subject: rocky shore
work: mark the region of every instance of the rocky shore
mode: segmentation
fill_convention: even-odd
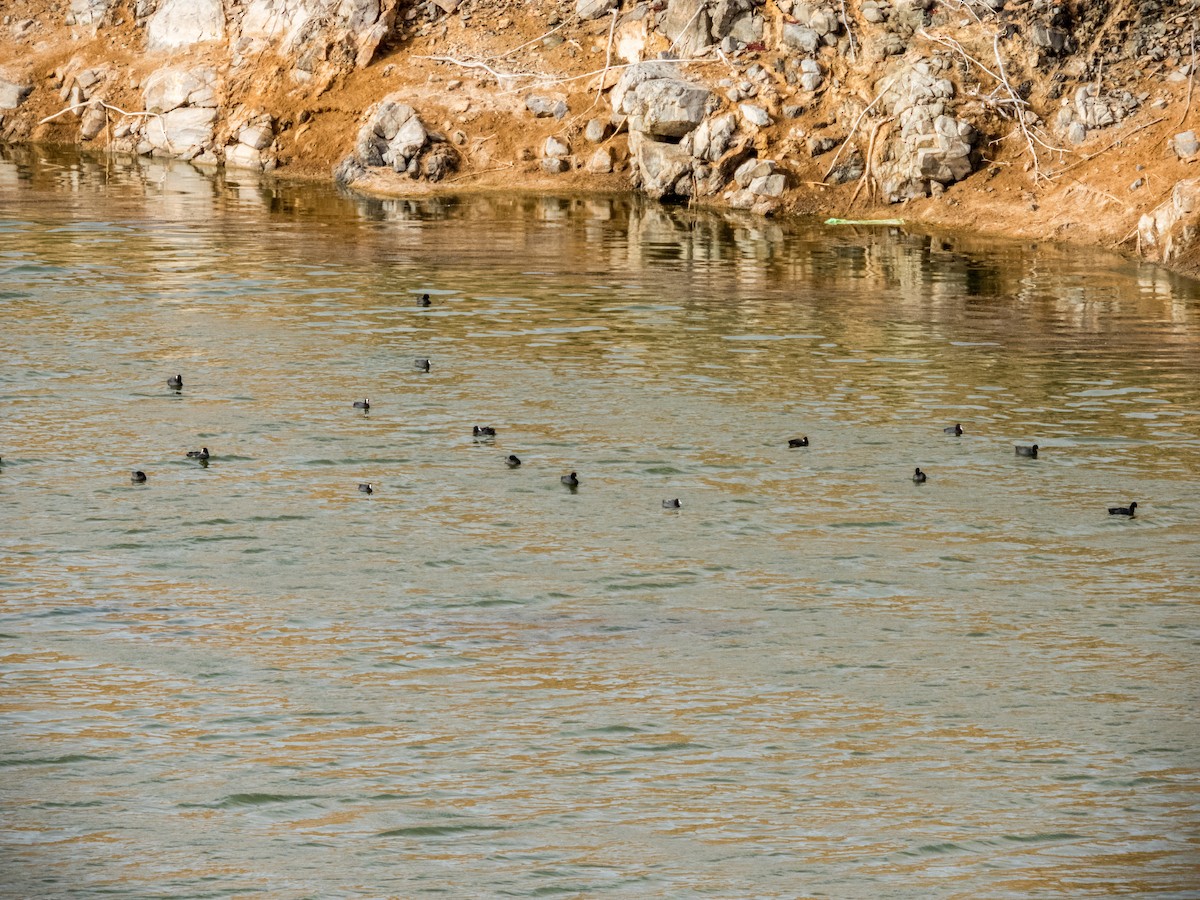
[[[1198,0],[407,0],[9,0],[0,23],[0,141],[69,143],[116,152],[173,157],[195,163],[336,179],[352,190],[378,194],[497,189],[641,191],[654,198],[729,207],[753,214],[887,218],[1015,236],[1104,245],[1200,276],[1200,96],[1195,96]]]

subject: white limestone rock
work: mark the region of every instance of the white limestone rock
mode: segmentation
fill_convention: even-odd
[[[225,18],[221,0],[162,0],[147,24],[148,49],[152,52],[168,51],[208,41],[222,40],[225,33]]]
[[[182,107],[149,119],[145,128],[144,139],[153,151],[182,159],[192,159],[211,149],[217,112],[214,108],[194,107]]]
[[[163,67],[148,76],[143,86],[143,101],[147,112],[165,113],[177,108],[188,106],[216,107],[218,103],[219,81],[216,70],[205,67],[190,69],[175,67]]]

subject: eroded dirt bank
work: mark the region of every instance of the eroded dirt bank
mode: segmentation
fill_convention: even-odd
[[[0,140],[54,142],[340,180],[356,190],[385,193],[502,188],[561,190],[629,189],[770,215],[801,214],[861,218],[896,217],[957,228],[1099,245],[1137,254],[1200,276],[1200,100],[1194,87],[1198,0],[522,0],[8,0],[0,24]]]

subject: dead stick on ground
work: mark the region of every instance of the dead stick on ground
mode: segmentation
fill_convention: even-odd
[[[849,40],[850,50],[850,55],[852,59],[857,59],[856,42],[849,24],[846,12],[845,0],[841,0],[841,20]]]
[[[1064,168],[1049,174],[1047,178],[1053,179],[1099,156],[1141,131],[1164,121],[1166,117],[1160,117],[1135,128],[1113,141],[1103,148],[1085,156],[1081,159]]]
[[[499,72],[482,61],[465,61],[447,56],[417,56],[413,58],[425,59],[453,64],[468,69],[473,68],[485,70],[499,81],[504,79],[515,80],[521,78],[541,78],[541,74],[533,73],[509,73]]]
[[[1033,165],[1034,179],[1035,183],[1040,179],[1044,177],[1041,172],[1037,155],[1037,151],[1025,120],[1024,109],[1020,103],[1015,103],[1014,107],[1019,125],[1027,143]],[[997,62],[1002,82],[1014,102],[1018,100],[1017,95],[1008,80],[999,48],[1000,31],[994,35],[993,44],[994,54]]]
[[[1191,62],[1189,75],[1187,96],[1183,112],[1175,127],[1181,126],[1184,122],[1190,109],[1193,83],[1195,77],[1196,61],[1195,25],[1193,22],[1191,34]]]
[[[549,31],[535,38],[502,53],[482,58],[488,61],[504,58],[511,55],[521,49],[543,40],[569,24],[571,24],[572,19],[567,19]]]
[[[605,83],[611,62],[612,54],[613,40],[619,11],[615,8],[610,11],[611,19],[607,45],[605,67],[600,77],[597,92],[597,96],[592,105],[594,106],[599,99],[603,92]]]
[[[864,164],[864,171],[849,202],[847,209],[852,209],[862,188],[872,176],[872,157],[877,136],[884,125],[892,121],[890,117],[875,123],[869,142]]]
[[[881,89],[874,99],[868,104],[855,120],[849,133],[838,149],[828,169],[824,174],[822,181],[828,178],[835,167],[842,151],[854,136],[862,120],[866,115],[883,96],[894,81],[899,77],[899,72],[889,80],[888,85]]]
[[[112,105],[99,101],[84,101],[70,106],[40,120],[37,125],[45,124],[67,113],[75,111],[88,106],[95,102],[99,102],[101,106],[107,110],[111,110],[126,116],[155,117],[162,118],[162,114],[146,111],[137,111],[129,112]]]

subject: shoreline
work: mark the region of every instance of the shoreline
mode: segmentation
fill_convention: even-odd
[[[841,14],[824,0],[673,0],[648,4],[622,0],[534,0],[522,6],[462,0],[425,4],[385,2],[362,21],[315,16],[326,0],[301,0],[293,21],[263,0],[234,0],[201,30],[182,0],[160,0],[151,14],[128,0],[95,0],[88,12],[46,12],[36,0],[16,0],[2,24],[15,38],[0,50],[0,141],[172,157],[210,166],[256,170],[299,181],[335,180],[370,197],[411,197],[511,191],[573,195],[626,192],[717,210],[744,210],[767,217],[905,219],[908,227],[959,230],[1016,240],[1049,240],[1154,262],[1182,275],[1200,279],[1200,117],[1194,16],[1127,12],[1114,0],[1049,13],[1029,0],[977,0],[969,16],[961,4],[917,0],[850,0]],[[279,29],[306,23],[303,38]],[[1126,40],[1105,50],[1102,37]]]

